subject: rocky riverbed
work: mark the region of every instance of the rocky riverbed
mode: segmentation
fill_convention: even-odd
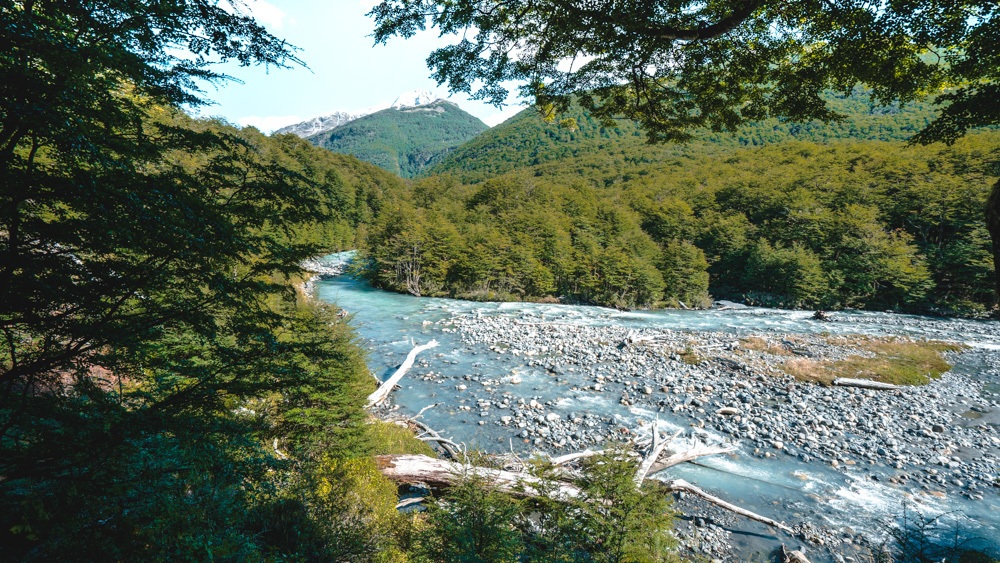
[[[532,322],[511,322],[506,318],[466,316],[453,321],[467,345],[487,344],[495,354],[527,358],[526,365],[547,371],[552,387],[578,396],[582,393],[607,397],[621,404],[685,420],[697,437],[724,436],[760,457],[793,456],[808,462],[816,459],[836,468],[863,465],[880,469],[871,475],[937,492],[951,491],[978,500],[987,488],[999,486],[1000,436],[996,431],[997,396],[983,393],[983,382],[950,372],[926,385],[887,391],[828,386],[800,382],[778,369],[773,354],[744,348],[739,337],[723,333],[579,326]],[[484,422],[509,428],[511,435],[550,452],[574,451],[644,431],[618,425],[614,419],[587,412],[560,413],[555,409],[564,397],[512,392],[509,387],[520,379],[516,374],[502,380],[467,374],[458,382],[440,380],[460,394],[466,411]],[[831,359],[853,353],[850,345],[834,346],[822,335],[767,335],[769,342],[788,343],[794,337],[794,350],[800,354]],[[989,356],[992,371],[998,370],[997,359]]]
[[[740,448],[733,458],[794,458],[806,464],[820,464],[858,480],[890,486],[927,502],[958,495],[975,502],[997,494],[1000,450],[997,428],[1000,400],[986,388],[986,381],[1000,379],[1000,362],[994,352],[972,348],[959,353],[976,356],[984,371],[975,375],[949,372],[925,385],[886,391],[820,385],[796,380],[781,369],[784,362],[801,358],[835,359],[871,353],[854,345],[852,339],[824,334],[751,334],[585,325],[472,313],[438,320],[439,330],[458,335],[468,352],[488,350],[475,366],[511,365],[504,376],[472,372],[447,375],[434,369],[447,360],[445,354],[424,356],[411,376],[438,387],[459,424],[493,427],[497,442],[521,452],[566,453],[615,441],[639,440],[648,435],[655,417],[686,429],[676,448],[683,449],[693,441],[733,443]],[[870,545],[863,534],[848,527],[814,523],[804,514],[788,514],[797,536],[783,539],[765,526],[748,523],[697,499],[681,499],[684,517],[678,529],[685,550],[727,560],[741,560],[749,555],[765,557],[778,543],[803,546],[821,561],[862,560]],[[609,402],[637,414],[633,424],[607,412]]]
[[[1000,323],[861,312],[837,312],[830,322],[812,321],[810,312],[732,307],[728,310],[631,312],[555,304],[488,303],[422,298],[378,291],[360,281],[342,276],[317,279],[313,288],[317,298],[347,308],[369,352],[368,364],[378,378],[387,379],[414,345],[436,339],[441,346],[422,353],[393,396],[385,416],[407,418],[432,405],[420,418],[446,437],[486,451],[559,454],[622,440],[647,441],[655,420],[666,436],[681,430],[677,450],[694,441],[735,444],[736,451],[669,468],[663,478],[683,478],[731,502],[790,524],[797,532],[792,538],[690,498],[679,500],[681,534],[686,543],[727,562],[749,560],[780,546],[805,547],[813,562],[850,560],[865,536],[877,538],[906,506],[984,539],[981,545],[1000,549],[1000,495],[997,487],[1000,413]],[[890,391],[829,387],[799,381],[784,373],[783,364],[871,354],[858,341],[859,337],[958,341],[967,347],[948,354],[956,368],[927,385]]]

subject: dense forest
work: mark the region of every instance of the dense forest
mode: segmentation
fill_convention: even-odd
[[[392,199],[367,234],[368,275],[380,286],[423,295],[449,295],[477,299],[559,299],[621,307],[702,306],[712,297],[776,306],[818,308],[869,308],[982,315],[992,307],[990,243],[981,214],[993,180],[993,165],[1000,156],[1000,135],[993,132],[976,133],[952,146],[909,147],[904,141],[930,119],[929,107],[917,105],[891,111],[871,109],[861,93],[833,104],[846,118],[832,124],[797,124],[769,121],[729,135],[707,133],[689,145],[647,145],[636,127],[605,128],[578,109],[568,125],[547,124],[533,109],[524,112],[451,153],[426,176]]]

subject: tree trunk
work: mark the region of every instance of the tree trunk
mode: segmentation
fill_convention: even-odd
[[[895,390],[903,388],[898,385],[870,380],[849,378],[837,378],[831,383],[836,386],[852,387],[876,390]]]
[[[367,400],[367,407],[371,407],[376,404],[387,398],[394,387],[414,364],[416,356],[423,351],[438,346],[438,342],[432,339],[429,343],[414,347],[407,356],[400,368],[374,392],[370,394]]]

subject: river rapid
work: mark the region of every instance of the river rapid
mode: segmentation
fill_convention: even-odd
[[[382,381],[396,369],[413,346],[434,339],[441,345],[422,354],[393,396],[395,416],[408,417],[433,404],[421,420],[451,440],[490,452],[567,453],[617,440],[647,438],[654,423],[666,434],[682,431],[679,444],[695,442],[735,444],[735,453],[705,458],[667,470],[661,478],[683,478],[731,502],[792,525],[800,533],[794,538],[775,536],[772,530],[699,506],[705,515],[688,518],[681,536],[689,546],[725,560],[746,560],[779,544],[803,548],[814,561],[843,561],[857,553],[859,535],[879,540],[902,512],[934,519],[951,533],[958,529],[973,547],[1000,550],[1000,323],[867,312],[837,312],[829,322],[811,320],[811,312],[739,307],[702,311],[618,311],[599,307],[522,303],[486,303],[416,297],[381,291],[349,276],[325,276],[307,286],[315,297],[345,309],[369,353],[368,367]],[[833,342],[856,335],[926,338],[961,343],[968,348],[949,357],[954,369],[926,386],[895,391],[873,391],[800,383],[773,368],[787,357],[745,349],[748,336],[772,350],[783,347],[804,359],[819,359],[847,353]],[[334,272],[351,255],[338,253],[320,261]]]

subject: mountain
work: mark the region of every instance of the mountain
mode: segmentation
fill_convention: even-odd
[[[403,109],[420,106],[429,105],[439,99],[430,92],[425,90],[414,90],[400,95],[389,108],[394,109]]]
[[[353,112],[343,112],[339,111],[328,115],[316,117],[275,130],[272,134],[285,134],[290,133],[305,138],[330,130],[354,120],[387,108],[373,107]],[[390,109],[403,109],[430,104],[439,99],[430,92],[425,90],[414,90],[400,94],[391,105]]]
[[[566,127],[544,121],[535,108],[529,108],[437,160],[425,173],[448,173],[466,182],[479,182],[513,170],[560,163],[563,171],[570,169],[567,162],[585,160],[588,173],[618,172],[623,168],[668,161],[681,156],[701,156],[731,151],[738,148],[767,146],[790,141],[809,141],[823,144],[842,141],[905,141],[932,120],[937,110],[929,103],[912,103],[902,107],[873,108],[867,96],[860,91],[848,96],[827,95],[831,108],[845,116],[842,120],[829,123],[814,122],[797,123],[776,119],[745,125],[733,133],[723,133],[704,130],[698,132],[694,141],[686,144],[649,145],[642,130],[633,122],[623,119],[614,127],[605,127],[577,106],[559,118],[573,118],[574,127]]]
[[[298,123],[275,130],[272,134],[284,134],[291,133],[303,138],[318,134],[324,131],[328,131],[342,125],[368,114],[368,112],[359,112],[355,113],[341,112],[337,112],[324,116],[317,117]]]
[[[744,126],[732,134],[700,131],[694,141],[683,145],[649,145],[642,131],[629,121],[607,128],[578,107],[569,111],[567,127],[545,122],[534,110],[525,111],[434,160],[410,190],[382,208],[376,221],[367,226],[364,251],[370,259],[367,275],[377,286],[414,293],[476,299],[555,299],[627,307],[702,305],[714,297],[772,306],[887,309],[941,313],[984,314],[991,308],[993,269],[989,236],[981,219],[993,181],[990,164],[1000,158],[1000,130],[976,131],[952,146],[907,146],[905,141],[935,117],[930,103],[874,109],[861,91],[847,97],[829,97],[842,119],[832,123],[795,123],[774,119]]]
[[[399,97],[392,107],[351,121],[331,130],[309,136],[308,140],[316,145],[337,153],[348,154],[405,177],[413,177],[449,151],[487,130],[488,126],[477,118],[460,109],[456,104],[441,99],[425,104],[419,104],[430,96],[426,93],[415,93]]]

